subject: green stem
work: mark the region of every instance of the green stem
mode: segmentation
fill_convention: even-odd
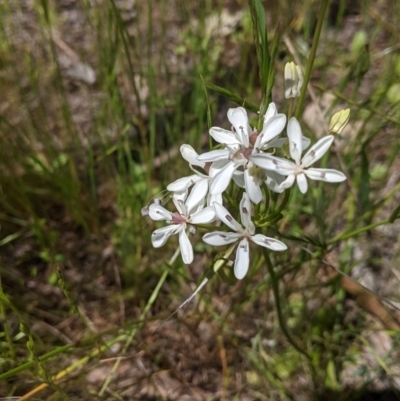
[[[332,94],[339,99],[344,100],[350,105],[358,109],[362,110],[366,110],[371,112],[382,118],[395,124],[400,125],[400,120],[395,118],[394,117],[384,113],[374,107],[369,105],[370,101],[358,102],[345,96],[337,90],[332,90],[328,91],[323,85],[319,84],[314,84],[313,86],[320,91],[324,93],[328,93]]]
[[[282,312],[280,301],[279,288],[278,280],[271,262],[269,257],[268,252],[264,247],[263,249],[264,259],[265,259],[269,274],[270,274],[272,288],[274,295],[277,312],[280,327],[289,342],[296,350],[302,354],[311,362],[311,358],[306,351],[299,347],[291,336],[285,324],[284,318]]]
[[[6,372],[0,375],[0,381],[4,380],[17,374],[34,366],[34,362],[33,361],[29,361]],[[40,362],[43,362],[59,354],[67,351],[73,348],[74,346],[73,344],[69,344],[58,348],[38,358]]]
[[[386,219],[379,222],[371,224],[367,226],[358,229],[346,234],[346,232],[340,234],[335,237],[327,242],[328,245],[331,245],[341,240],[343,240],[347,239],[364,232],[372,229],[376,227],[390,223],[390,219]]]
[[[303,86],[302,87],[300,96],[298,100],[296,109],[295,116],[298,119],[300,115],[304,102],[308,84],[309,83],[312,70],[319,41],[323,23],[324,21],[327,8],[329,0],[322,0],[322,3],[317,25],[313,40],[312,46],[306,68]]]
[[[293,112],[294,104],[294,98],[290,98],[289,101],[289,106],[287,120],[288,122],[292,116]]]
[[[190,224],[196,228],[200,228],[208,230],[215,230],[215,225],[207,224]],[[218,227],[218,231],[229,231],[229,228],[224,226],[220,226],[222,227]]]
[[[270,191],[268,187],[264,184],[264,188],[265,198],[264,208],[264,212],[268,212],[270,204]]]
[[[273,213],[277,215],[285,208],[289,200],[290,196],[290,188],[284,191],[284,197],[281,204],[279,206]]]

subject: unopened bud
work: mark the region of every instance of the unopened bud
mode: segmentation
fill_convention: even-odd
[[[284,76],[285,82],[285,96],[287,99],[297,97],[300,95],[301,88],[303,84],[304,80],[304,74],[302,68],[293,62],[288,62],[285,66]]]
[[[348,109],[342,110],[333,115],[330,122],[329,127],[329,132],[332,134],[340,134],[349,122],[350,111],[349,107]]]
[[[149,214],[149,209],[146,205],[146,207],[144,207],[141,209],[141,213],[142,217],[148,216]]]

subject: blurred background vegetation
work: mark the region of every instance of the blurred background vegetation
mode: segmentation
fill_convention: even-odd
[[[4,0],[0,2],[0,253],[0,397],[18,397],[31,393],[32,399],[49,400],[303,400],[400,399],[400,354],[399,350],[400,260],[398,208],[400,200],[400,30],[400,3],[395,0],[330,0],[301,121],[306,136],[315,139],[325,135],[331,115],[340,108],[351,107],[351,123],[337,139],[328,165],[343,171],[349,179],[345,185],[314,185],[306,198],[292,190],[290,204],[278,229],[287,239],[290,251],[273,259],[281,285],[281,306],[284,320],[297,345],[309,355],[309,359],[295,350],[280,329],[263,256],[256,257],[245,281],[230,283],[216,276],[195,300],[162,326],[158,327],[194,290],[216,255],[199,240],[195,246],[198,256],[190,267],[179,260],[169,262],[177,244],[171,239],[164,248],[154,250],[149,239],[155,224],[141,217],[141,209],[155,197],[165,197],[164,187],[177,178],[191,173],[179,155],[179,146],[187,142],[199,151],[207,149],[209,125],[227,127],[226,111],[236,105],[210,84],[226,88],[242,100],[258,106],[262,95],[247,0],[206,0],[195,2],[180,0]],[[287,60],[306,65],[320,9],[321,1],[265,0],[268,38],[279,42],[274,66],[275,80],[272,96],[280,112],[287,112],[283,84],[283,69]],[[316,252],[329,246],[329,255]]]

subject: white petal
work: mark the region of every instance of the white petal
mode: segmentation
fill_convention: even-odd
[[[262,150],[265,150],[271,148],[281,148],[284,144],[288,142],[288,139],[286,138],[276,138],[271,141],[263,145]]]
[[[294,184],[296,176],[294,175],[296,174],[289,174],[286,179],[280,184],[278,188],[281,189],[286,189],[290,188]]]
[[[191,223],[196,224],[206,224],[212,222],[215,218],[216,216],[214,208],[210,206],[209,206],[205,208],[192,215],[190,219]]]
[[[212,137],[218,142],[222,144],[232,145],[239,144],[241,143],[233,132],[217,127],[212,127],[209,131],[211,137]]]
[[[193,215],[201,211],[202,209],[203,211],[204,205],[204,200],[206,199],[203,199],[203,202],[202,202],[195,206],[191,212],[192,213],[188,216]]]
[[[331,145],[334,139],[334,135],[329,135],[320,139],[317,143],[312,146],[304,156],[301,163],[303,167],[307,167],[314,163],[316,161],[320,159],[327,151]]]
[[[231,161],[227,158],[223,160],[219,160],[212,163],[211,164],[209,171],[209,177],[212,177],[216,175],[216,174]]]
[[[197,160],[201,162],[215,162],[213,161],[228,159],[230,154],[228,150],[226,149],[217,149],[202,154],[197,157]]]
[[[221,221],[233,230],[237,232],[243,232],[243,228],[242,227],[231,215],[228,211],[223,205],[218,203],[214,203],[213,206],[217,216]]]
[[[226,166],[217,173],[211,180],[209,187],[209,191],[211,195],[219,194],[225,191],[229,184],[232,177],[233,173],[238,167],[235,163],[229,162]]]
[[[151,219],[156,221],[167,220],[171,220],[172,216],[172,213],[167,210],[162,206],[154,203],[149,206],[149,215]]]
[[[302,136],[302,149],[304,150],[308,148],[311,143],[311,140],[308,138],[304,136]]]
[[[234,268],[234,274],[237,279],[243,279],[247,273],[249,266],[249,246],[247,238],[243,238],[240,242],[238,248],[237,247],[236,258]]]
[[[167,186],[167,190],[173,192],[182,192],[186,190],[195,183],[201,178],[197,175],[190,175],[192,176],[183,177],[178,179],[172,183],[171,183]]]
[[[304,172],[307,176],[309,178],[313,180],[317,180],[329,182],[340,182],[345,181],[347,177],[341,172],[333,169],[323,169],[311,168],[304,171]]]
[[[177,198],[173,197],[172,200],[179,214],[186,216],[187,216],[187,208],[184,202],[179,198]]]
[[[258,245],[268,248],[275,251],[282,251],[287,249],[287,246],[282,242],[273,238],[267,237],[261,234],[257,234],[251,237],[252,241]]]
[[[193,249],[189,239],[184,229],[179,234],[179,241],[182,258],[182,259],[185,264],[189,264],[192,263],[193,259]]]
[[[260,187],[255,180],[253,176],[249,174],[249,170],[247,168],[244,173],[245,186],[246,190],[251,201],[256,204],[260,203],[262,199],[262,192]]]
[[[285,66],[284,72],[285,86],[285,97],[288,98],[297,97],[298,93],[297,94],[298,73],[295,66],[294,62],[288,62]]]
[[[287,175],[291,174],[295,172],[297,168],[296,164],[288,160],[263,153],[259,153],[257,154],[252,154],[249,158],[254,164],[264,169],[274,171],[279,174],[283,175]]]
[[[210,245],[217,246],[221,246],[229,244],[237,241],[241,236],[242,235],[238,233],[224,232],[220,231],[216,231],[214,232],[208,233],[204,235],[202,239],[206,243]]]
[[[244,176],[244,172],[239,170],[236,170],[233,175],[232,178],[236,184],[237,185],[241,188],[244,188],[245,186]]]
[[[252,207],[250,199],[251,199],[249,195],[245,192],[242,197],[240,204],[240,212],[242,225],[247,229],[250,234],[253,234],[255,230],[255,227],[251,219],[251,215]]]
[[[200,162],[197,160],[198,154],[190,145],[185,144],[180,147],[180,151],[182,156],[188,163],[192,165],[201,167],[203,168],[205,163],[204,162]]]
[[[268,107],[266,112],[264,116],[264,124],[273,116],[277,114],[277,110],[276,106],[274,102],[271,102]]]
[[[287,131],[289,142],[289,150],[292,158],[299,166],[302,150],[302,133],[300,125],[296,118],[292,117],[289,121]]]
[[[264,150],[270,148],[281,148],[284,144],[288,142],[288,138],[277,138],[275,139],[274,139],[268,143],[267,143],[261,148]],[[311,141],[309,138],[302,136],[301,142],[302,144],[302,149],[304,150],[310,146]]]
[[[264,125],[262,130],[260,134],[262,137],[259,143],[259,147],[263,147],[262,146],[276,137],[282,132],[286,124],[286,116],[283,114],[276,114],[269,119]]]
[[[223,201],[222,194],[212,195],[209,194],[207,201],[207,205],[209,206],[213,206],[214,202],[216,203],[223,204]]]
[[[285,190],[279,186],[285,180],[284,176],[280,175],[273,171],[268,170],[267,173],[267,178],[265,182],[268,187],[269,188],[273,191],[279,193],[281,193]]]
[[[301,174],[298,174],[296,178],[297,178],[297,184],[301,192],[304,194],[306,193],[308,189],[308,185],[306,177],[304,173],[299,173]]]
[[[232,108],[228,110],[228,118],[234,128],[236,133],[241,140],[241,142],[245,147],[249,147],[249,133],[251,129],[249,125],[248,118],[246,110],[242,106],[237,108]]]
[[[187,208],[188,214],[192,213],[196,205],[203,204],[208,191],[208,179],[203,178],[198,181],[193,187],[188,198],[187,199],[185,203]]]
[[[180,202],[185,202],[186,199],[188,194],[188,190],[184,190],[186,191],[178,192],[174,192],[173,197],[174,200]]]
[[[176,230],[180,230],[179,229],[181,225],[179,224],[173,224],[161,228],[156,230],[152,233],[151,239],[153,247],[158,248],[164,245],[170,236],[177,233]]]

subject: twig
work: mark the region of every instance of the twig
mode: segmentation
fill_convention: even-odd
[[[328,277],[332,279],[340,275],[341,279],[340,281],[342,288],[354,298],[358,306],[378,318],[382,323],[386,329],[393,330],[400,330],[400,321],[396,316],[392,315],[381,301],[378,296],[365,287],[355,281],[349,276],[323,258],[317,258],[330,268],[328,273]],[[311,255],[316,256],[311,251],[304,247],[300,247],[305,251]]]

